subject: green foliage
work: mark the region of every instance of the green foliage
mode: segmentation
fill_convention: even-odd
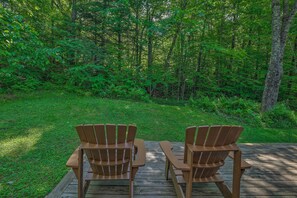
[[[127,85],[117,86],[113,84],[112,83],[109,87],[109,92],[111,97],[117,98],[121,98],[137,100],[146,101],[150,101],[149,95],[146,92],[146,91],[140,88],[128,86]]]
[[[59,86],[68,85],[67,89],[108,97],[135,98],[147,98],[146,89],[151,97],[182,100],[187,100],[192,96],[226,97],[230,98],[235,97],[260,101],[269,62],[269,53],[271,49],[271,14],[269,1],[259,0],[256,6],[252,1],[219,1],[215,0],[187,1],[131,1],[127,0],[109,1],[54,1],[48,0],[38,1],[12,0],[0,3],[0,26],[1,30],[0,41],[0,92],[12,92],[16,90],[30,90],[38,88],[44,88],[49,83]],[[294,22],[288,36],[284,59],[284,72],[279,97],[280,101],[286,101],[292,109],[296,109],[295,99],[297,92],[296,64],[296,25]],[[215,109],[207,106],[208,102],[205,98],[205,108]],[[96,72],[90,71],[92,67]]]
[[[239,118],[239,119],[251,124],[257,125],[261,125],[261,117],[259,112],[260,106],[261,105],[251,100],[246,100],[241,98],[233,97],[235,98],[230,98],[222,97],[218,103],[219,105],[219,112],[221,112],[226,115],[229,115],[235,118]]]
[[[208,112],[214,112],[219,115],[221,115],[235,119],[250,124],[254,126],[263,126],[273,128],[297,128],[297,119],[294,111],[290,110],[285,104],[278,105],[271,111],[264,113],[265,114],[260,113],[260,104],[257,103],[251,100],[247,100],[240,98],[235,97],[231,98],[222,97],[218,98],[201,97],[197,99],[190,99],[190,105],[201,110]]]
[[[0,76],[1,80],[0,85],[1,92],[12,89],[19,90],[29,90],[38,88],[47,74],[50,63],[48,57],[53,55],[54,53],[50,48],[45,47],[38,37],[38,33],[27,23],[21,15],[16,15],[0,7],[0,29],[3,30],[0,39],[0,52],[1,56],[0,63],[2,66],[0,69]]]
[[[73,89],[83,89],[92,91],[96,94],[99,94],[103,96],[105,95],[104,93],[106,90],[106,75],[107,75],[104,67],[92,64],[87,65],[77,66],[76,66],[69,69],[67,73],[68,77],[68,85],[69,87],[73,87]]]
[[[191,106],[196,107],[202,110],[202,111],[209,112],[218,112],[218,110],[217,103],[213,100],[206,96],[206,97],[203,96],[198,99],[196,99],[190,98],[189,102]]]
[[[268,126],[274,128],[296,128],[297,126],[297,116],[296,116],[294,111],[290,110],[285,104],[278,104],[271,110],[267,112],[266,112],[262,115],[262,119],[267,125]]]

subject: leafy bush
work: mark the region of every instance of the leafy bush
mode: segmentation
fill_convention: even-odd
[[[122,79],[117,79],[109,73],[111,73],[108,69],[108,67],[92,64],[87,64],[89,65],[84,65],[72,67],[73,68],[68,69],[67,76],[68,81],[67,82],[67,87],[72,91],[78,92],[85,95],[86,94],[90,95],[91,94],[106,97],[120,98],[147,101],[149,101],[149,96],[144,89],[143,89],[132,80],[125,76],[122,76]]]
[[[104,67],[99,65],[89,64],[87,65],[76,66],[69,69],[67,73],[68,77],[68,80],[67,85],[73,89],[73,90],[78,89],[86,90],[90,91],[95,94],[103,96],[105,96],[106,88],[106,77],[105,79],[106,72]]]
[[[201,97],[197,99],[190,99],[190,103],[193,107],[198,108],[204,111],[211,112],[233,118],[252,125],[259,126],[263,126],[277,128],[292,128],[297,127],[297,118],[293,110],[291,110],[284,104],[277,105],[274,109],[268,112],[264,113],[260,113],[260,104],[253,101],[235,97],[231,98],[222,97],[214,99],[207,97]]]
[[[263,113],[262,117],[262,121],[265,122],[268,127],[281,128],[292,128],[297,127],[297,118],[293,110],[292,112],[285,104],[281,104],[277,105],[270,111]]]
[[[261,116],[259,112],[260,107],[259,104],[251,100],[247,100],[240,98],[235,97],[231,98],[222,97],[219,101],[219,112],[223,113],[223,114],[232,116],[233,117],[238,118],[248,123],[256,125],[262,125],[261,120]]]
[[[135,87],[131,87],[127,85],[121,85],[117,86],[113,84],[112,83],[109,87],[109,90],[110,96],[117,98],[133,99],[135,100],[150,101],[149,96],[144,89],[139,88]]]
[[[190,98],[190,105],[193,106],[197,107],[204,111],[209,112],[218,112],[217,102],[215,100],[208,98],[210,97],[204,96],[197,99]]]
[[[47,75],[50,63],[48,57],[56,53],[51,49],[46,47],[38,37],[38,33],[25,21],[21,15],[16,15],[13,13],[0,7],[0,27],[1,31],[0,44],[0,79],[1,77],[0,88],[3,90],[22,90],[26,91],[38,88],[43,78]]]

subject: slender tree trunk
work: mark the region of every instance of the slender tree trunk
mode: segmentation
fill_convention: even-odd
[[[147,56],[147,78],[150,82],[148,89],[150,95],[153,95],[153,91],[152,80],[152,73],[153,55],[153,33],[151,29],[151,28],[153,21],[153,14],[151,6],[149,2],[150,1],[146,1],[146,17],[148,25],[147,26],[147,51],[148,49]]]
[[[288,81],[287,87],[287,91],[288,95],[291,95],[292,88],[293,82],[292,78],[294,74],[294,72],[297,68],[297,59],[296,55],[297,49],[297,35],[294,40],[295,40],[294,42],[294,46],[292,58],[291,65],[292,65],[290,69],[289,70],[288,76],[290,77]]]
[[[54,24],[55,26],[53,18],[51,18],[51,45],[54,46]],[[55,11],[54,10],[54,0],[51,0],[51,12]]]
[[[76,0],[72,0],[71,18],[71,36],[74,40],[76,37],[76,23],[77,15]],[[70,58],[70,63],[71,65],[75,65],[76,63],[76,53],[74,50],[72,53],[71,51]]]
[[[218,43],[221,45],[224,33],[225,19],[225,13],[226,11],[225,4],[224,2],[220,2],[223,3],[221,9],[222,7],[222,12],[220,22],[220,24],[218,28]],[[215,73],[216,78],[218,87],[219,86],[220,88],[222,84],[222,59],[223,59],[221,55],[218,55],[216,62]]]
[[[137,73],[138,76],[140,72],[140,66],[139,53],[140,49],[139,42],[139,20],[140,22],[139,15],[139,0],[136,0],[136,16],[135,33],[135,39],[134,43],[135,49],[135,65]]]
[[[272,0],[272,45],[270,61],[268,72],[266,77],[264,89],[262,99],[262,105],[261,109],[263,113],[273,108],[277,102],[281,80],[283,73],[283,59],[285,47],[287,36],[292,20],[296,13],[297,9],[297,0],[295,2],[290,12],[289,9],[289,5],[288,0],[284,0],[283,5],[283,11],[281,14],[281,5],[280,0]]]
[[[104,13],[102,18],[101,27],[101,32],[100,39],[101,41],[100,45],[101,53],[99,63],[101,65],[106,66],[106,37],[105,39],[106,33],[106,16],[105,12],[107,8],[108,4],[108,1],[107,0],[103,0],[103,9]]]
[[[232,18],[233,18],[232,29],[232,34],[231,45],[231,49],[233,50],[235,49],[236,39],[237,24],[238,14],[237,16],[238,5],[236,4],[240,4],[235,1],[234,0],[233,6],[234,12]],[[230,61],[229,68],[228,66],[229,72],[227,73],[231,74],[232,67],[234,58],[231,55]]]
[[[197,60],[197,64],[195,70],[194,87],[194,93],[196,93],[198,89],[198,81],[199,77],[198,74],[201,70],[202,60],[203,51],[202,47],[202,43],[204,40],[205,35],[206,21],[206,17],[203,24],[202,34],[200,38],[200,44],[198,56]]]
[[[116,44],[118,44],[117,48],[118,48],[117,56],[118,60],[118,65],[119,71],[121,71],[122,63],[123,46],[122,45],[122,22],[121,20],[123,16],[122,12],[120,9],[119,17],[119,21],[117,23],[117,39],[118,43]]]
[[[177,24],[177,27],[171,43],[170,48],[166,57],[164,65],[164,69],[167,69],[170,65],[170,60],[172,56],[173,51],[178,35],[180,31],[180,24]]]
[[[141,44],[142,42],[145,29],[145,26],[143,26],[139,39],[139,55],[138,60],[140,67],[142,63],[142,59],[143,45]]]

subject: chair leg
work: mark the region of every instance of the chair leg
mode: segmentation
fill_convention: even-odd
[[[132,198],[133,198],[134,190],[134,179],[136,174],[138,170],[138,168],[132,168],[130,174],[129,189],[129,197]]]
[[[240,196],[240,186],[241,172],[242,174],[241,167],[241,152],[239,149],[238,151],[234,151],[234,156],[233,173],[232,190],[232,197],[235,198],[239,198]]]
[[[78,158],[79,162],[78,173],[78,198],[83,198],[84,196],[84,186],[83,171],[83,150],[81,149],[79,149],[79,154]]]
[[[84,195],[85,195],[89,186],[90,182],[88,179],[87,182],[86,180],[83,188],[84,190]]]
[[[134,190],[134,183],[132,179],[130,179],[129,190],[129,198],[133,198]]]
[[[169,172],[170,162],[166,157],[166,161],[165,170],[166,180],[170,179],[169,178]]]
[[[191,198],[192,194],[192,182],[188,182],[190,183],[186,183],[186,198]]]
[[[225,183],[226,182],[217,182],[215,183],[221,192],[223,194],[224,198],[232,198],[232,194],[229,188]]]
[[[177,175],[176,175],[172,166],[171,164],[169,167],[169,172],[170,170],[171,177],[173,184],[174,187],[178,198],[185,198],[181,185],[178,183],[177,179]]]

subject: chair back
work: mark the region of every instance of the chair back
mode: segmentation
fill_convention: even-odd
[[[243,128],[239,126],[204,126],[198,127],[194,126],[186,129],[185,149],[184,158],[184,163],[186,163],[193,168],[193,178],[205,178],[214,176],[222,165],[224,165],[224,161],[230,152],[226,151],[219,151],[214,152],[212,151],[194,152],[193,155],[192,160],[189,160],[188,153],[188,144],[191,145],[210,147],[219,147],[234,144],[237,140],[243,130]]]
[[[85,152],[93,172],[95,174],[102,176],[113,176],[122,175],[130,171],[133,157],[134,141],[137,129],[136,126],[128,125],[130,126],[125,125],[98,124],[94,125],[80,125],[75,128],[79,136],[81,143],[81,148],[85,145],[92,146],[92,149],[86,149]]]

